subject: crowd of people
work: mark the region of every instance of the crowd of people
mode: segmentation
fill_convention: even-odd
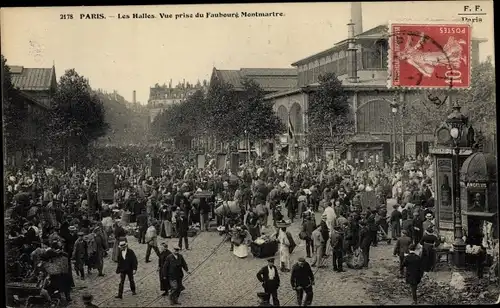
[[[298,237],[305,242],[307,254],[312,267],[324,267],[324,259],[331,251],[334,271],[344,271],[343,263],[353,268],[368,267],[370,259],[370,248],[377,245],[380,239],[396,241],[395,254],[400,256],[402,266],[405,253],[409,253],[411,244],[422,244],[426,270],[432,270],[435,260],[434,249],[441,240],[434,231],[431,163],[429,158],[417,157],[409,168],[375,165],[357,169],[343,160],[334,164],[326,161],[296,162],[284,159],[280,160],[265,159],[241,164],[237,170],[218,170],[214,159],[208,157],[206,168],[198,168],[195,156],[167,155],[161,152],[111,148],[100,149],[98,158],[87,168],[74,166],[65,172],[45,162],[33,160],[21,169],[7,171],[7,199],[6,222],[8,233],[8,281],[35,282],[43,289],[43,296],[50,302],[54,293],[64,294],[67,301],[71,301],[71,290],[74,285],[73,269],[82,281],[96,269],[98,276],[103,276],[103,259],[110,253],[121,276],[117,298],[122,298],[124,280],[129,277],[131,290],[136,292],[132,274],[137,268],[137,260],[126,244],[130,230],[124,227],[128,222],[137,224],[137,238],[147,246],[146,263],[152,250],[160,257],[160,287],[175,305],[181,291],[183,271],[187,271],[187,265],[179,252],[182,248],[189,249],[187,237],[194,224],[203,231],[207,230],[212,218],[231,235],[231,249],[236,256],[245,257],[247,245],[263,235],[274,238],[279,244],[279,270],[301,272],[306,261],[302,262],[299,269],[290,265],[290,255],[296,245],[294,238]],[[96,185],[99,171],[114,173],[114,200],[100,200]],[[148,166],[148,155],[161,157],[161,175],[153,177]],[[162,244],[158,244],[158,236],[164,238],[179,238],[173,254]],[[291,234],[287,228],[297,218],[302,225],[301,234]],[[389,217],[386,203],[388,198],[394,198],[398,201]],[[302,288],[306,295],[305,305],[312,303],[312,289]],[[264,287],[267,295],[278,301],[270,287]],[[274,228],[268,227],[266,221],[272,213]],[[322,212],[321,221],[316,221],[315,215]],[[234,210],[225,210],[230,202]]]

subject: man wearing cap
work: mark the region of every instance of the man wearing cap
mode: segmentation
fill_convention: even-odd
[[[78,237],[74,244],[72,255],[72,258],[75,262],[75,270],[77,274],[81,277],[81,281],[85,279],[85,275],[84,266],[86,263],[88,257],[86,251],[86,243],[84,240],[84,233],[80,231],[77,234]]]
[[[393,254],[395,256],[399,256],[400,266],[399,268],[400,272],[400,276],[402,277],[404,273],[404,268],[403,263],[405,254],[407,254],[408,253],[410,244],[412,243],[412,239],[408,236],[408,232],[406,230],[402,230],[402,235],[401,237],[397,239]]]
[[[150,258],[151,250],[153,249],[159,258],[160,256],[160,252],[158,248],[157,239],[157,234],[155,225],[152,223],[150,223],[145,236],[147,246],[146,255],[146,263],[150,263]]]
[[[174,249],[174,253],[167,256],[165,263],[163,267],[163,278],[168,279],[170,288],[170,301],[172,305],[179,305],[178,298],[180,293],[184,288],[182,282],[184,275],[183,270],[190,274],[186,261],[180,253],[180,248],[176,246]]]
[[[296,291],[297,297],[297,302],[298,306],[301,306],[303,301],[304,293],[305,291],[306,297],[304,302],[304,306],[308,306],[311,305],[313,298],[313,287],[315,279],[310,265],[302,257],[298,259],[298,261],[293,267],[291,273],[291,284],[292,288]]]
[[[266,294],[266,301],[270,303],[270,297],[272,297],[273,305],[278,307],[280,304],[278,297],[277,292],[280,285],[280,280],[277,267],[274,264],[274,258],[269,258],[267,266],[262,267],[257,274],[257,279],[261,282],[263,287]]]
[[[129,249],[126,241],[120,241],[119,245],[120,251],[118,255],[118,260],[116,272],[118,274],[120,274],[120,279],[118,295],[115,297],[121,299],[123,295],[123,293],[125,278],[128,277],[132,294],[135,295],[136,293],[136,288],[134,278],[134,276],[137,270],[138,264],[137,258],[133,250]]]

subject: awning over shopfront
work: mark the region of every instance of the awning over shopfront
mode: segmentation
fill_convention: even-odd
[[[474,216],[479,217],[490,218],[494,217],[497,213],[496,212],[492,213],[486,212],[476,212],[474,211],[470,212],[466,211],[466,212],[462,213],[467,216]]]

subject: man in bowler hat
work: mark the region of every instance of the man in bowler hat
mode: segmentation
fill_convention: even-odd
[[[137,270],[138,264],[137,258],[133,250],[128,248],[127,242],[121,241],[119,244],[120,251],[118,255],[118,262],[116,272],[118,274],[120,274],[120,279],[118,295],[117,294],[116,298],[122,299],[124,286],[125,278],[128,277],[132,294],[135,295],[136,293],[136,288],[134,278],[134,276]]]
[[[267,301],[269,302],[270,297],[272,297],[272,302],[274,306],[279,306],[280,304],[277,293],[278,289],[280,285],[280,280],[278,270],[274,263],[274,258],[269,258],[267,266],[262,267],[257,274],[257,278],[262,284],[264,291],[267,295]]]

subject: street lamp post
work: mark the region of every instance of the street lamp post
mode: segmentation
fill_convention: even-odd
[[[396,115],[398,111],[398,103],[396,99],[394,98],[391,104],[392,119],[392,123],[393,139],[393,160],[392,165],[393,163],[393,168],[395,171],[396,163],[396,138],[397,140],[396,131]]]
[[[463,239],[462,214],[460,200],[460,161],[459,159],[461,142],[464,134],[464,129],[468,124],[468,118],[460,112],[461,108],[456,100],[452,108],[453,110],[446,121],[450,129],[450,135],[453,141],[454,151],[453,163],[454,167],[453,170],[454,196],[453,200],[454,218],[454,240],[453,247],[454,251],[453,256],[453,262],[456,267],[464,267],[465,263],[466,245]]]

